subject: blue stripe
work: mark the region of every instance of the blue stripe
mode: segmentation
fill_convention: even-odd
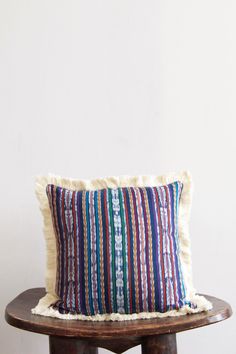
[[[104,190],[102,190],[101,193],[101,206],[102,216],[103,234],[103,245],[104,271],[104,279],[105,285],[104,283],[105,289],[105,299],[106,311],[108,314],[110,310],[109,307],[108,288],[108,272],[110,272],[110,269],[107,267],[109,266],[107,262],[107,250],[108,252],[106,245],[107,238],[106,237],[106,230],[108,226],[107,224],[106,226],[105,208],[104,203]]]
[[[147,193],[149,206],[152,234],[152,242],[153,264],[154,280],[155,286],[155,311],[159,311],[162,307],[161,298],[161,294],[160,281],[161,281],[159,273],[159,267],[160,267],[158,259],[158,255],[160,252],[157,241],[158,239],[158,234],[157,230],[158,226],[157,224],[158,220],[154,217],[156,215],[152,191],[152,187],[147,187],[146,189]]]
[[[115,260],[116,262],[115,255],[115,237],[114,222],[114,218],[112,204],[112,200],[111,189],[108,188],[108,196],[109,206],[108,211],[110,216],[110,220],[111,238],[112,244],[113,246],[110,255],[112,262],[112,267],[114,267],[114,269],[112,269],[112,275],[111,280],[112,282],[113,296],[111,297],[112,305],[113,312],[117,312],[117,304],[116,300],[117,296],[116,291],[116,279]]]

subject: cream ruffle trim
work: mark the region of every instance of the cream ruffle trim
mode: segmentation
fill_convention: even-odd
[[[109,314],[99,314],[92,316],[87,316],[79,314],[62,314],[57,311],[51,307],[47,307],[45,308],[44,304],[39,304],[32,310],[32,314],[34,314],[51,317],[67,320],[78,320],[98,322],[99,321],[124,321],[142,319],[162,318],[167,317],[173,317],[207,311],[213,308],[212,307],[211,303],[202,296],[196,295],[191,300],[197,307],[195,310],[186,305],[178,310],[171,310],[167,312],[163,313],[157,312],[143,312],[135,314],[119,314],[115,313]]]
[[[113,320],[111,321],[131,320],[139,318],[147,318],[171,316],[175,316],[203,311],[210,309],[210,304],[204,297],[196,295],[196,291],[193,286],[192,279],[191,254],[190,249],[189,226],[189,221],[192,198],[192,180],[189,172],[184,171],[179,173],[172,173],[161,176],[143,175],[145,176],[125,176],[101,178],[90,180],[80,180],[64,178],[57,176],[51,175],[44,177],[38,177],[36,181],[36,191],[44,221],[44,232],[46,244],[46,256],[47,260],[46,273],[46,288],[47,294],[41,299],[36,307],[32,309],[32,313],[46,316],[70,319],[101,321]],[[107,188],[128,187],[132,186],[135,187],[158,186],[168,184],[176,181],[181,181],[184,185],[180,201],[179,210],[179,244],[181,265],[186,288],[186,299],[196,304],[198,309],[192,309],[187,306],[185,306],[179,310],[173,310],[163,314],[158,312],[134,314],[130,315],[112,314],[89,316],[79,315],[61,314],[50,307],[53,304],[59,299],[55,292],[56,284],[57,260],[56,240],[53,227],[49,205],[46,193],[46,188],[47,184],[54,184],[64,188],[76,190],[93,190]]]

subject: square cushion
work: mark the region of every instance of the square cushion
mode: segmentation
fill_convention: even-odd
[[[47,294],[32,311],[31,313],[68,319],[93,320],[127,320],[178,315],[209,310],[212,306],[203,296],[197,296],[192,284],[190,248],[188,225],[192,191],[190,174],[186,172],[157,177],[153,176],[144,176],[132,177],[128,176],[112,177],[88,181],[65,179],[54,176],[38,178],[36,189],[44,219],[44,231],[46,239],[47,255],[46,286]]]

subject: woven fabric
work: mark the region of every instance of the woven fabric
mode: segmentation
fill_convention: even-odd
[[[195,307],[192,303],[186,299],[186,292],[179,254],[178,216],[179,206],[183,184],[178,181],[166,185],[155,187],[124,187],[77,191],[50,184],[46,187],[56,238],[57,250],[57,266],[56,287],[55,291],[59,299],[52,307],[63,314],[82,314],[88,316],[116,313],[123,314],[131,314],[143,312],[158,312],[162,313],[172,310],[177,310],[184,306]]]

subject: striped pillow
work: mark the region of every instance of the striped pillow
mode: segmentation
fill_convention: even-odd
[[[142,177],[140,183],[128,183],[125,187],[121,182],[114,186],[108,185],[102,188],[77,188],[59,183],[46,183],[46,193],[48,200],[48,209],[51,215],[47,214],[47,222],[52,224],[55,243],[56,262],[54,271],[56,271],[52,292],[47,294],[33,311],[33,313],[68,319],[121,320],[172,315],[203,311],[210,308],[210,304],[202,297],[197,296],[186,273],[186,265],[181,258],[181,251],[180,229],[184,223],[179,223],[181,200],[190,183],[184,183],[184,178],[177,179],[165,184],[158,183],[145,186]],[[188,174],[183,174],[185,180],[189,179]],[[191,193],[186,191],[185,197]],[[185,256],[189,257],[189,249]]]

